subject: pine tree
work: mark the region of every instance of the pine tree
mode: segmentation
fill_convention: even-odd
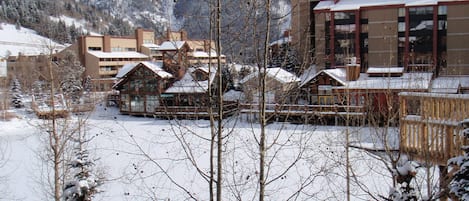
[[[94,160],[90,159],[89,150],[85,148],[87,144],[91,139],[86,139],[86,136],[79,132],[79,136],[75,140],[76,145],[75,152],[75,159],[68,164],[71,168],[74,174],[72,179],[66,182],[63,192],[63,197],[65,201],[91,201],[94,195],[100,192],[99,188],[102,184],[103,178],[99,176],[95,173],[94,167],[95,165]]]
[[[461,156],[455,157],[449,160],[447,164],[456,166],[460,168],[454,175],[449,185],[450,193],[453,194],[461,200],[464,201],[469,201],[469,146],[464,146],[462,149],[464,150],[465,154]],[[469,139],[469,119],[466,119],[461,123],[464,128],[462,134],[464,137]]]
[[[391,188],[389,195],[388,201],[418,201],[417,194],[414,187],[410,184],[416,175],[416,171],[414,166],[411,161],[405,159],[399,162],[395,170],[393,170],[393,173],[398,184],[397,184],[396,188]]]
[[[13,80],[12,78],[11,91],[12,103],[14,107],[19,108],[23,107],[24,106],[23,102],[22,98],[23,99],[21,88],[21,85],[18,79],[14,78]]]

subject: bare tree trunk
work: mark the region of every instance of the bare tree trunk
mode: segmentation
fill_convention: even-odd
[[[49,145],[52,150],[53,154],[54,184],[54,201],[60,201],[61,194],[60,171],[61,153],[59,145],[60,138],[58,134],[56,122],[55,98],[55,92],[54,75],[52,67],[51,59],[50,57],[48,63],[49,67],[50,85],[50,93],[52,109],[51,129],[49,132]],[[50,55],[52,56],[52,52]]]
[[[260,112],[260,121],[261,127],[259,147],[260,158],[259,167],[260,172],[259,173],[259,201],[263,201],[265,196],[265,188],[266,184],[265,171],[265,165],[266,143],[266,133],[265,129],[266,125],[266,83],[266,73],[268,61],[268,52],[270,36],[270,6],[271,0],[266,0],[266,6],[265,4],[266,14],[266,29],[264,43],[264,51],[262,69],[260,80],[261,82],[261,89]]]
[[[213,112],[213,107],[209,107],[210,121],[211,134],[210,143],[210,162],[209,185],[209,200],[212,201],[214,200],[214,184],[215,180],[214,169],[214,158],[215,144],[216,132],[214,119]],[[209,76],[212,72],[212,57],[211,52],[212,54],[212,49],[211,45],[213,37],[213,5],[211,0],[208,1],[209,7],[209,31],[210,49],[208,53],[209,55]],[[209,102],[212,106],[215,101],[214,100],[214,99],[211,80],[209,79],[208,90],[209,98]]]
[[[216,43],[217,61],[218,89],[218,119],[217,142],[217,201],[221,201],[222,199],[222,159],[222,146],[223,144],[222,139],[222,135],[223,105],[223,94],[222,81],[221,48],[221,0],[217,0],[216,23]]]

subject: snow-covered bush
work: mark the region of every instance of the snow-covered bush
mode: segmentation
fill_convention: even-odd
[[[417,193],[413,187],[412,188],[411,182],[416,175],[416,171],[415,166],[412,162],[406,159],[402,159],[397,165],[396,169],[393,170],[393,174],[396,179],[397,183],[396,187],[391,189],[389,195],[389,201],[418,201]]]
[[[469,201],[469,146],[464,146],[462,149],[464,150],[465,154],[461,156],[455,157],[449,160],[448,163],[449,166],[455,166],[459,168],[459,169],[454,175],[449,185],[450,193],[459,198],[458,200]],[[465,138],[469,138],[469,119],[466,119],[460,123],[464,127],[462,134]]]

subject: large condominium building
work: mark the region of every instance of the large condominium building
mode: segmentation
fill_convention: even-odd
[[[110,90],[115,81],[115,77],[120,69],[125,65],[131,63],[137,63],[143,61],[151,60],[153,54],[156,55],[156,51],[152,51],[155,46],[155,41],[154,32],[150,30],[145,30],[138,28],[133,36],[125,36],[127,37],[105,35],[103,36],[83,36],[79,37],[78,41],[67,49],[72,49],[77,52],[81,62],[85,67],[85,76],[89,76],[92,78],[95,90],[102,91]]]
[[[469,1],[465,0],[376,0],[372,1],[358,0],[341,0],[307,1],[293,0],[292,23],[292,44],[301,44],[299,51],[311,51],[311,61],[316,65],[318,69],[333,68],[346,65],[353,57],[357,58],[363,73],[369,66],[378,67],[390,67],[395,66],[404,67],[406,71],[421,71],[434,72],[434,75],[469,75]],[[309,9],[303,9],[305,5],[309,5]],[[295,19],[303,20],[295,23]]]

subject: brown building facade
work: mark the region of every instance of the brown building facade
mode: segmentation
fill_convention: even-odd
[[[295,12],[295,6],[292,7],[292,43],[312,45],[309,49],[314,52],[312,58],[318,69],[334,68],[338,66],[343,66],[349,63],[351,58],[356,57],[361,66],[361,71],[365,72],[369,66],[377,67],[381,66],[388,67],[396,66],[404,67],[406,72],[417,71],[433,72],[435,76],[444,75],[469,75],[469,11],[469,1],[438,0],[422,3],[416,0],[394,1],[379,0],[375,1],[329,0],[318,2],[312,10],[297,9],[300,13]],[[310,18],[312,23],[309,34],[314,35],[314,42],[302,37],[295,37],[294,33],[304,31],[306,23],[296,22],[296,18],[305,19],[306,13],[315,16]]]

